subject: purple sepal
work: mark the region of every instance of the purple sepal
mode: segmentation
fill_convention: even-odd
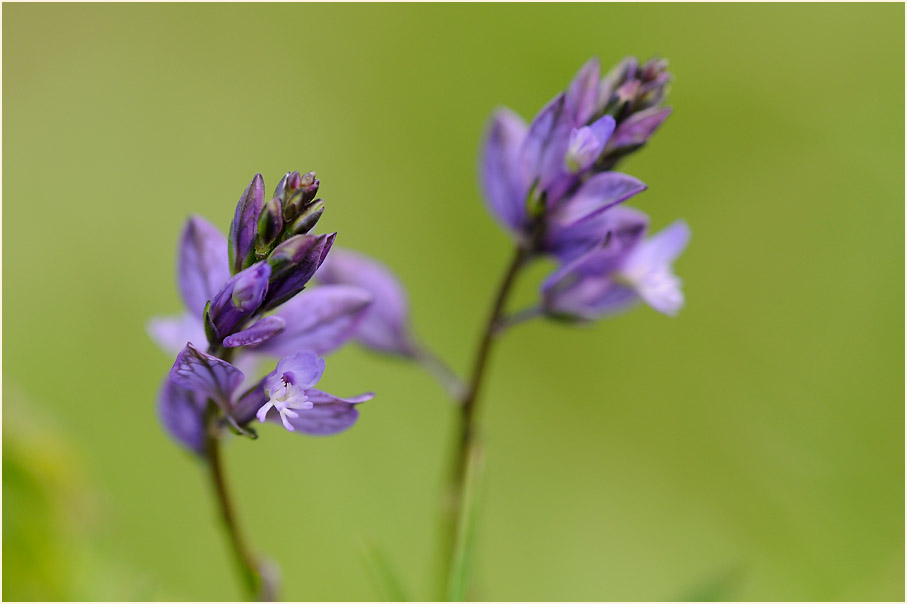
[[[267,297],[263,305],[263,310],[270,310],[291,299],[302,290],[324,261],[333,244],[336,233],[317,235],[297,235],[288,239],[276,247],[267,259],[268,265],[272,268],[270,285]]]
[[[509,109],[501,108],[494,113],[487,127],[483,145],[480,166],[480,176],[487,205],[493,214],[505,228],[515,232],[520,232],[528,222],[526,207],[527,190],[521,173],[520,150],[527,133],[527,126],[521,118]]]
[[[268,402],[269,396],[265,393],[264,384],[264,379],[257,382],[254,386],[241,395],[234,404],[232,415],[238,425],[242,426],[254,419],[257,411]]]
[[[268,341],[284,331],[287,322],[282,318],[278,316],[268,316],[258,321],[250,327],[227,337],[223,341],[223,346],[228,348],[255,345]]]
[[[223,409],[225,413],[229,413],[232,402],[232,394],[245,378],[241,371],[229,363],[219,358],[200,351],[190,343],[178,355],[170,372],[170,379],[177,385],[211,398]]]
[[[358,418],[359,413],[354,404],[343,402],[318,403],[309,409],[301,410],[296,418],[292,418],[288,420],[293,427],[295,431],[314,436],[327,436],[342,432],[353,426]],[[267,417],[269,421],[279,422],[278,414],[272,410]]]
[[[596,112],[599,98],[600,63],[598,57],[593,57],[582,66],[569,85],[566,94],[566,105],[574,124],[586,124]]]
[[[257,232],[258,220],[264,201],[264,182],[261,174],[256,174],[246,188],[237,205],[230,230],[229,243],[229,261],[232,274],[238,273],[249,264],[254,256],[254,242]]]
[[[212,343],[220,343],[226,336],[231,335],[237,326],[245,319],[259,310],[269,289],[269,279],[271,275],[271,266],[265,262],[259,262],[234,275],[214,298],[211,305],[210,318],[216,332],[215,339]]]
[[[159,419],[166,430],[175,441],[198,455],[205,455],[205,408],[206,400],[204,396],[193,390],[181,387],[172,381],[169,376],[164,380],[159,393],[157,410]]]
[[[565,226],[553,223],[545,242],[545,250],[552,254],[563,264],[571,261],[596,247],[614,250],[626,250],[638,243],[644,235],[648,225],[648,218],[644,213],[626,206],[616,206],[606,211],[595,214],[570,225]]]
[[[355,333],[356,339],[365,347],[381,352],[412,357],[416,349],[410,330],[408,301],[404,288],[390,269],[376,260],[362,254],[339,248],[333,251],[316,276],[321,284],[358,286],[370,293],[374,299]]]
[[[564,161],[570,134],[574,126],[565,105],[565,96],[563,92],[549,102],[533,120],[521,149],[522,169],[530,184],[535,184],[541,190],[547,192],[549,205],[554,203],[569,187],[572,176],[567,173]]]
[[[201,318],[195,315],[187,313],[177,317],[155,317],[149,320],[146,326],[147,332],[154,342],[162,349],[172,355],[179,353],[188,341],[197,347],[204,347],[207,343],[203,324]]]
[[[196,317],[200,317],[207,302],[212,299],[217,292],[230,277],[226,239],[214,226],[199,216],[192,216],[187,220],[181,235],[177,259],[177,272],[179,289],[187,309]]]
[[[672,109],[668,107],[653,107],[634,114],[620,124],[607,146],[608,151],[629,147],[635,147],[645,144],[648,140],[671,113]]]
[[[591,320],[626,308],[641,299],[657,311],[674,316],[683,305],[681,282],[672,272],[671,265],[690,240],[689,229],[683,221],[678,221],[652,237],[628,248],[617,245],[594,249],[560,269],[546,279],[542,286],[543,306],[549,314]]]
[[[288,327],[280,334],[255,348],[256,351],[280,357],[308,349],[322,356],[337,349],[353,336],[366,314],[373,299],[369,292],[359,287],[344,285],[321,285],[295,296],[278,309],[276,317],[280,317]]]
[[[560,204],[552,211],[551,220],[553,228],[565,228],[596,215],[618,204],[643,191],[647,188],[645,184],[633,177],[619,172],[604,172],[592,176],[571,196]]]

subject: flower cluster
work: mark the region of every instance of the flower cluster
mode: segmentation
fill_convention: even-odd
[[[358,416],[356,405],[374,397],[370,393],[343,399],[314,388],[326,367],[321,355],[330,353],[351,338],[369,310],[374,296],[363,288],[345,284],[323,285],[303,291],[331,250],[336,234],[310,234],[324,210],[324,200],[315,199],[320,184],[313,173],[287,172],[266,204],[262,175],[256,175],[239,200],[227,239],[205,219],[190,216],[183,230],[178,250],[177,279],[186,312],[177,318],[154,318],[149,324],[149,335],[165,350],[178,356],[159,394],[159,416],[165,427],[179,443],[203,455],[209,425],[227,425],[237,432],[255,435],[249,424],[253,420],[280,422],[287,430],[314,435],[334,434],[352,426]],[[252,379],[261,360],[271,357],[279,359],[274,369],[260,380]]]
[[[666,314],[675,314],[684,303],[679,280],[671,271],[671,263],[686,245],[690,235],[685,223],[677,222],[662,233],[647,240],[648,220],[643,213],[618,205],[646,189],[646,185],[631,176],[611,170],[620,159],[642,147],[672,111],[663,105],[670,77],[665,60],[653,59],[640,66],[636,59],[627,58],[602,78],[598,59],[592,59],[581,68],[567,88],[548,103],[528,125],[509,108],[495,111],[486,132],[479,171],[488,208],[528,255],[550,255],[561,266],[541,285],[542,309],[551,317],[588,320],[623,308],[640,299]]]

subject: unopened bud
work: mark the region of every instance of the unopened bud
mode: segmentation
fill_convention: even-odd
[[[300,186],[286,201],[284,208],[284,217],[286,221],[290,221],[299,216],[306,206],[310,204],[317,194],[319,188],[320,182],[315,176],[315,172],[310,172],[303,176],[300,182]]]
[[[324,199],[318,199],[307,205],[296,219],[291,229],[291,233],[294,235],[306,234],[314,228],[324,211]]]
[[[274,197],[265,205],[259,217],[258,224],[258,233],[259,243],[268,246],[278,238],[282,231],[284,223],[283,218],[283,211],[281,201],[278,197]]]

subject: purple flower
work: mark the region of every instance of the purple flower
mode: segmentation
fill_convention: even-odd
[[[325,435],[337,433],[353,425],[358,417],[356,405],[374,398],[374,393],[366,393],[353,398],[343,399],[314,388],[324,372],[325,362],[314,353],[305,351],[281,359],[274,370],[263,379],[258,389],[261,393],[257,400],[264,403],[256,410],[255,417],[261,422],[279,420],[288,431],[298,431],[312,435]]]
[[[258,174],[239,199],[228,242],[213,226],[198,216],[190,217],[181,235],[177,263],[177,280],[186,311],[176,318],[152,318],[147,328],[153,340],[177,358],[159,393],[158,414],[165,428],[179,443],[203,455],[208,401],[216,404],[222,419],[240,431],[267,402],[256,399],[266,392],[260,381],[249,389],[246,383],[265,356],[290,357],[306,351],[307,355],[328,354],[351,338],[369,309],[373,296],[366,290],[350,285],[324,286],[302,291],[329,254],[335,235],[306,235],[323,211],[325,202],[313,199],[320,185],[313,173],[290,172],[281,181],[271,201],[263,205],[264,182]],[[300,432],[328,435],[352,424],[358,412],[350,406],[372,397],[342,399],[311,389],[309,399],[315,406],[299,414]],[[218,354],[231,358],[232,363],[220,358]]]
[[[599,214],[645,189],[645,184],[624,174],[607,172],[619,158],[641,146],[667,116],[669,109],[660,108],[669,78],[663,62],[650,62],[641,68],[627,60],[602,80],[598,60],[593,58],[580,69],[564,93],[559,94],[543,108],[528,126],[509,109],[500,109],[494,113],[486,132],[480,165],[480,177],[488,205],[493,215],[531,251],[552,254],[564,263],[589,248],[592,225],[582,224],[588,220],[596,220]],[[607,233],[599,231],[592,241],[606,237]]]
[[[373,302],[355,332],[355,337],[360,344],[375,351],[411,357],[417,353],[417,347],[410,328],[408,302],[403,286],[389,268],[370,257],[348,250],[335,248],[317,274],[317,279],[321,284],[356,286],[366,291],[371,295]]]
[[[677,314],[683,304],[681,281],[672,271],[672,263],[687,245],[690,235],[687,225],[682,221],[677,221],[649,239],[641,239],[646,219],[637,213],[633,215],[618,216],[620,224],[613,225],[612,236],[601,246],[577,258],[552,274],[542,285],[543,306],[548,314],[584,320],[591,320],[624,309],[641,299],[657,311],[673,316]]]
[[[366,393],[352,398],[344,399],[313,388],[324,372],[325,361],[310,351],[304,351],[281,359],[274,370],[238,399],[235,394],[244,380],[244,374],[233,365],[215,356],[199,351],[189,343],[177,357],[161,393],[160,411],[165,425],[179,441],[197,451],[198,426],[203,424],[203,401],[212,400],[222,409],[225,419],[238,429],[256,417],[262,421],[269,418],[269,411],[274,411],[270,418],[280,420],[288,430],[317,435],[333,434],[351,427],[359,415],[354,406],[375,397],[373,393]]]

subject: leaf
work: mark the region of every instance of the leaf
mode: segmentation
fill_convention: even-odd
[[[484,468],[484,451],[480,445],[474,444],[469,455],[462,513],[457,531],[457,539],[452,562],[448,584],[448,601],[457,602],[465,600],[468,590],[468,585],[472,570],[474,554],[474,545]]]
[[[372,542],[363,539],[360,545],[360,551],[363,562],[370,572],[370,576],[385,600],[397,602],[410,601],[402,584],[385,551]]]

